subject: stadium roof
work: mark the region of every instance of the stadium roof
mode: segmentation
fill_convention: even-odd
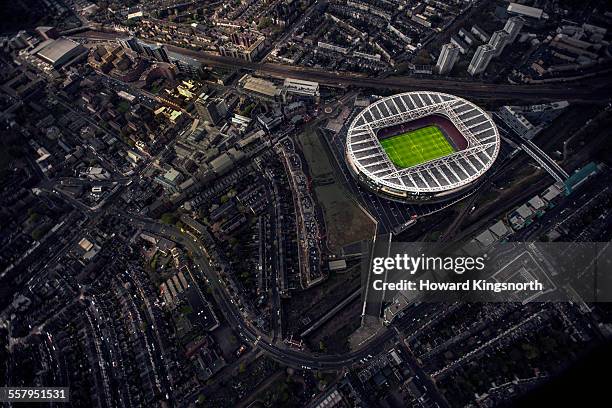
[[[441,193],[459,188],[469,184],[481,176],[491,167],[499,152],[500,138],[497,128],[489,115],[472,103],[460,97],[442,93],[423,91],[416,91],[390,96],[373,103],[356,116],[348,130],[346,147],[348,160],[357,171],[378,185],[392,190],[413,193]],[[407,168],[397,168],[390,160],[377,137],[376,129],[383,128],[408,122],[433,114],[437,114],[448,118],[468,142],[465,149]]]

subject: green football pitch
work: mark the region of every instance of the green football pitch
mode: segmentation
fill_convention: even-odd
[[[434,125],[424,127],[382,140],[380,143],[393,164],[400,168],[405,168],[414,166],[453,153],[455,150],[448,141],[438,127]]]

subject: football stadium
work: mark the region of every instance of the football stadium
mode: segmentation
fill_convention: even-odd
[[[355,117],[347,132],[346,156],[351,172],[367,188],[394,200],[413,202],[424,201],[441,201],[456,197],[473,186],[492,165],[499,153],[500,139],[498,130],[490,116],[479,107],[460,97],[436,92],[419,91],[399,94],[383,98],[367,107]]]

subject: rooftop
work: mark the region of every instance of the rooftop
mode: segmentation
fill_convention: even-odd
[[[88,251],[93,248],[94,244],[87,239],[88,238],[84,238],[79,241],[79,245],[84,251]]]
[[[516,3],[509,3],[507,10],[508,12],[523,15],[529,17],[538,19],[542,18],[543,14],[543,10],[538,8],[528,6]]]
[[[54,65],[58,64],[62,59],[68,56],[72,53],[81,50],[85,51],[84,47],[75,41],[65,38],[60,38],[56,40],[47,40],[37,47],[33,52],[41,58]]]
[[[272,82],[259,78],[254,77],[250,77],[245,80],[243,87],[244,89],[264,95],[273,98],[279,95],[279,90]]]

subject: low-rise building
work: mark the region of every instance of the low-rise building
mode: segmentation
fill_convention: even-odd
[[[242,86],[244,90],[254,94],[256,96],[264,99],[273,100],[277,100],[281,92],[277,86],[273,82],[260,78],[254,77],[249,75],[245,75],[239,82],[240,86]]]
[[[250,62],[255,61],[265,46],[265,36],[260,34],[248,31],[239,32],[237,31],[232,33],[230,37],[232,41],[219,46],[219,53],[224,56],[242,59]]]
[[[50,39],[45,41],[40,44],[30,52],[56,69],[60,68],[75,60],[81,58],[85,58],[88,52],[84,46],[72,40],[62,37],[56,40]]]
[[[320,99],[320,90],[319,83],[310,81],[300,80],[301,79],[286,78],[283,85],[282,94],[283,102],[287,103],[290,100],[295,99],[304,100],[316,103],[319,103]]]
[[[548,15],[544,13],[543,9],[538,8],[512,2],[510,2],[507,8],[507,13],[514,15],[519,15],[525,17],[531,18],[537,20],[543,19],[547,19]]]

